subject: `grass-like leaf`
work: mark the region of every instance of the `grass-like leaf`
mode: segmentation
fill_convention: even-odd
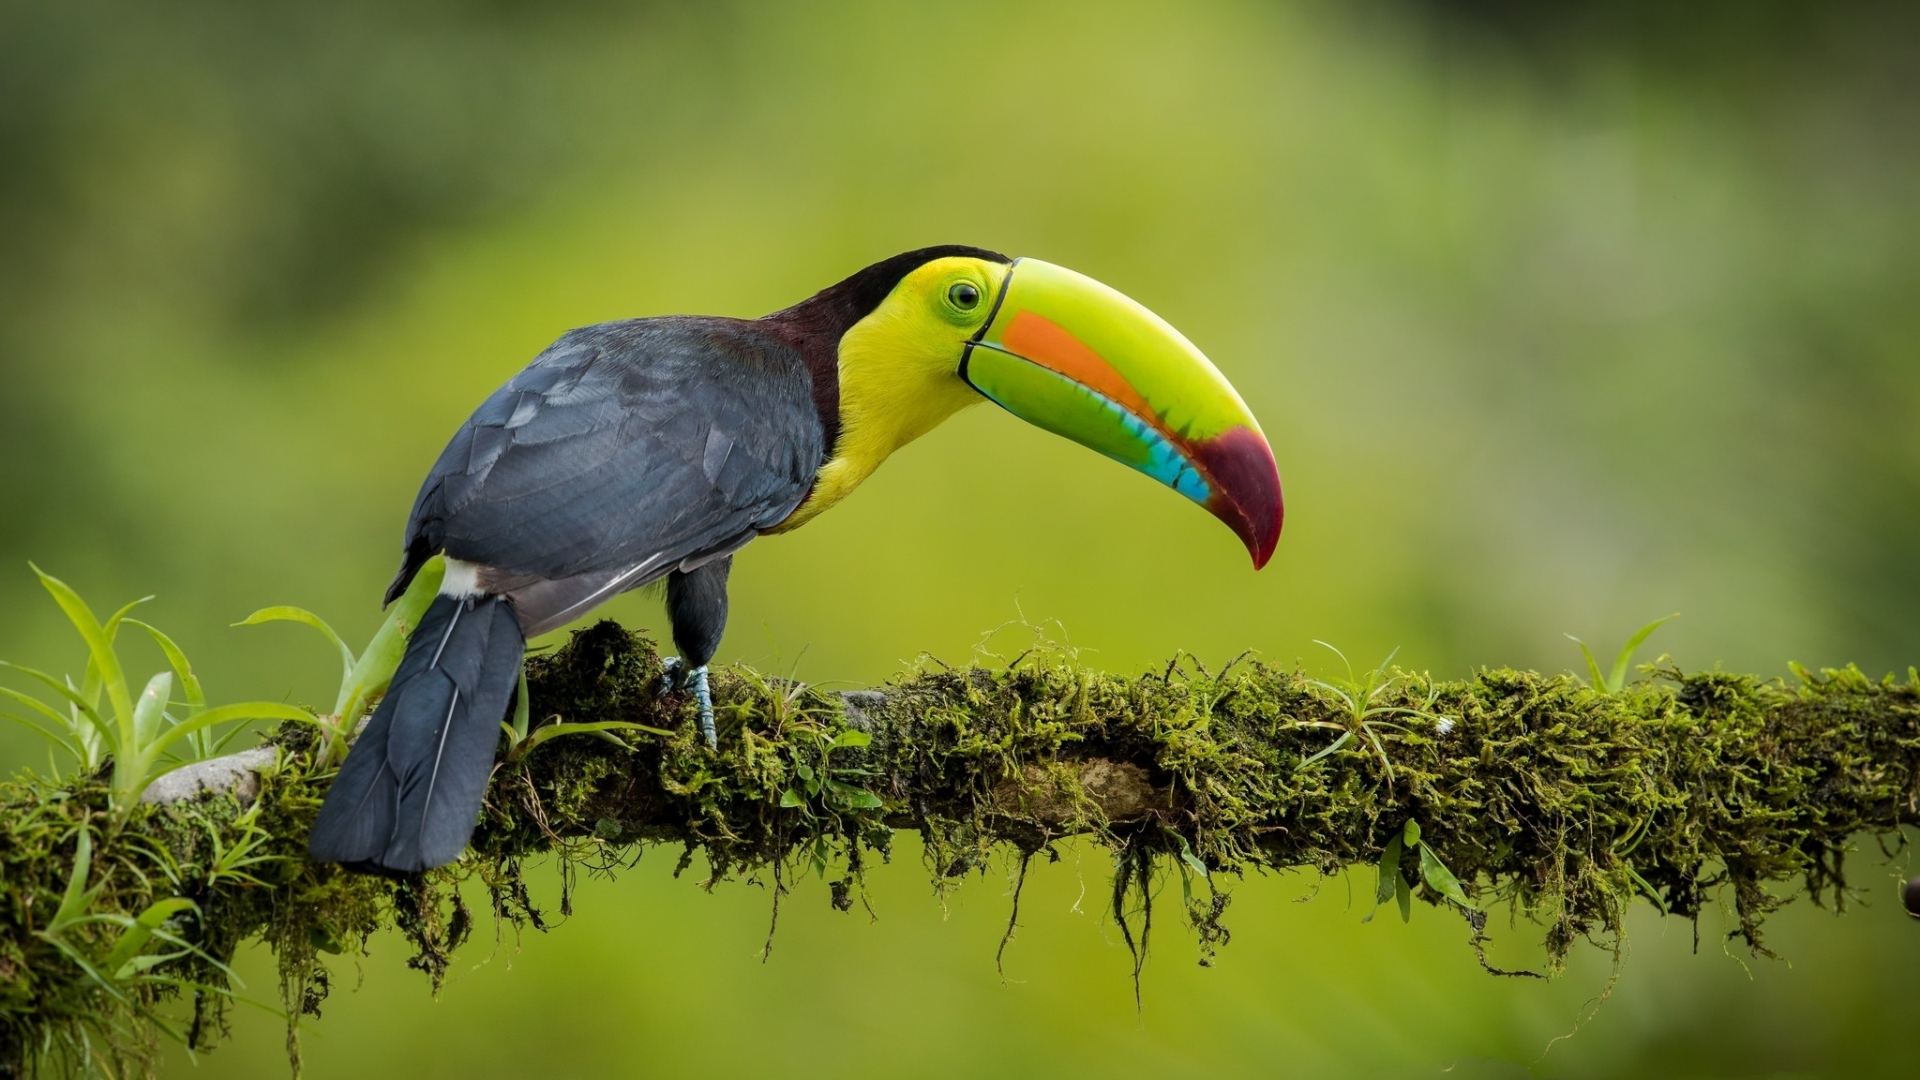
[[[1617,655],[1611,671],[1603,675],[1597,658],[1586,642],[1571,634],[1563,635],[1580,646],[1590,674],[1592,688],[1602,695],[1616,695],[1623,691],[1630,671],[1633,656],[1658,628],[1677,617],[1679,612],[1652,621],[1639,628],[1627,641]]]
[[[172,692],[173,676],[172,671],[163,671],[152,677],[136,701],[133,714],[133,726],[134,744],[139,747],[151,743],[160,729],[168,700]]]
[[[115,978],[125,980],[133,973],[131,962],[139,955],[165,922],[179,912],[199,909],[194,902],[183,897],[171,897],[154,901],[131,921],[99,966],[105,971],[114,973]]]
[[[125,618],[125,623],[145,631],[166,657],[180,683],[182,693],[187,706],[186,718],[190,718],[207,708],[204,690],[183,650],[167,635],[155,627],[137,619]],[[225,737],[218,739],[210,738],[211,732],[198,732],[188,741],[195,757],[204,758],[217,754],[228,739],[237,734],[237,730]]]
[[[81,920],[97,895],[99,889],[89,890],[87,886],[91,871],[92,847],[91,830],[83,825],[78,831],[74,864],[63,892],[62,902],[41,934],[51,936],[57,936]]]
[[[87,604],[69,586],[29,563],[45,589],[50,593],[87,645],[91,663],[97,671],[113,706],[116,717],[122,724],[131,724],[133,703],[118,656],[104,628]]]
[[[403,656],[409,637],[437,595],[444,576],[444,557],[435,556],[423,564],[403,596],[388,607],[386,618],[347,673],[334,709],[338,732],[327,734],[320,757],[323,764],[338,761],[345,753],[345,738],[376,698],[385,693]]]
[[[1418,848],[1422,876],[1428,886],[1455,903],[1468,910],[1477,910],[1455,875],[1450,871],[1428,845],[1421,843]]]
[[[351,648],[325,620],[307,609],[289,605],[280,605],[260,609],[234,625],[239,626],[258,625],[270,622],[281,621],[293,622],[309,626],[324,636],[341,653],[342,665],[341,683],[343,691],[351,683],[357,659]]]
[[[74,690],[68,683],[42,671],[6,661],[0,659],[0,667],[15,671],[41,682],[51,688],[77,710],[85,718],[110,740],[118,736],[118,731],[101,717],[93,705],[79,692]]]
[[[517,742],[509,753],[509,762],[517,761],[545,742],[557,737],[576,734],[592,734],[601,735],[623,749],[633,749],[610,733],[617,731],[636,731],[671,738],[672,733],[658,728],[631,722],[603,721],[584,723],[563,722],[544,725],[535,729],[524,739]]]
[[[1327,642],[1316,639],[1315,643],[1331,651],[1340,658],[1347,670],[1346,678],[1337,682],[1311,679],[1307,683],[1333,696],[1348,714],[1344,724],[1318,720],[1298,721],[1299,726],[1325,727],[1343,732],[1333,743],[1303,760],[1295,769],[1303,769],[1320,761],[1356,740],[1371,748],[1383,767],[1390,788],[1394,779],[1394,769],[1380,734],[1381,729],[1405,731],[1404,725],[1385,719],[1389,717],[1421,718],[1441,725],[1448,720],[1431,710],[1433,699],[1430,693],[1426,708],[1380,705],[1378,700],[1408,676],[1389,668],[1399,649],[1393,650],[1378,666],[1358,677],[1343,651]]]
[[[159,734],[152,745],[155,754],[177,740],[200,730],[221,724],[247,720],[290,720],[307,723],[318,723],[317,718],[305,709],[276,702],[247,702],[211,708]]]
[[[1394,896],[1401,877],[1400,865],[1404,854],[1403,833],[1396,833],[1388,842],[1379,861],[1375,900],[1376,906],[1390,901]]]
[[[1677,612],[1648,623],[1635,632],[1624,645],[1618,655],[1608,680],[1609,691],[1616,694],[1623,691],[1634,653],[1642,646],[1659,627],[1679,616]]]

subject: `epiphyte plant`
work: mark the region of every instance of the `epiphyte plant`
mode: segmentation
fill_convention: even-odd
[[[74,862],[58,907],[35,935],[53,947],[83,973],[86,979],[112,1000],[182,1045],[191,1041],[173,1022],[153,1009],[150,995],[139,992],[144,986],[230,997],[245,983],[229,966],[182,937],[174,926],[180,919],[201,914],[195,901],[178,895],[154,900],[137,915],[94,911],[105,885],[89,886],[93,865],[92,832],[83,824],[77,830]],[[92,1061],[97,1053],[91,1042],[96,1035],[105,1047],[125,1043],[128,1032],[109,1018],[91,1018],[61,1035],[79,1060]],[[161,974],[153,969],[191,955],[223,976],[224,986]]]
[[[211,707],[185,653],[163,632],[129,616],[147,597],[128,603],[103,622],[71,587],[34,566],[35,573],[88,647],[88,659],[80,682],[2,660],[0,664],[50,688],[62,709],[36,695],[0,686],[0,696],[27,709],[31,715],[0,713],[30,728],[72,755],[82,773],[95,773],[111,764],[110,799],[115,827],[126,822],[152,780],[179,764],[217,753],[240,730],[236,727],[216,736],[218,727],[248,720],[315,720],[306,710],[287,704],[257,701]],[[152,676],[137,696],[132,692],[118,648],[119,631],[130,624],[146,632],[165,655],[170,668]],[[177,677],[184,700],[171,700]]]
[[[1633,656],[1658,628],[1678,616],[1677,612],[1645,624],[1630,637],[1619,652],[1611,671],[1604,675],[1592,650],[1583,640],[1570,634],[1564,635],[1580,646],[1588,666],[1593,691],[1605,695],[1617,695],[1623,691]]]
[[[1388,721],[1386,716],[1429,720],[1443,733],[1452,726],[1450,720],[1431,709],[1434,697],[1431,691],[1424,707],[1380,705],[1379,700],[1399,683],[1404,676],[1388,669],[1399,650],[1395,648],[1378,666],[1357,677],[1351,663],[1342,651],[1329,643],[1316,639],[1314,643],[1328,649],[1341,659],[1347,670],[1347,677],[1339,681],[1309,680],[1309,684],[1334,696],[1347,714],[1345,724],[1319,720],[1295,721],[1302,726],[1324,727],[1342,732],[1334,742],[1303,760],[1298,767],[1303,769],[1331,755],[1359,738],[1371,745],[1384,769],[1390,785],[1393,778],[1393,768],[1380,735],[1379,729],[1406,730],[1404,724]]]
[[[1401,830],[1396,831],[1385,846],[1378,868],[1375,908],[1361,921],[1370,922],[1379,905],[1396,900],[1403,921],[1411,920],[1411,884],[1401,867],[1408,850],[1417,852],[1421,879],[1432,892],[1449,900],[1468,911],[1477,910],[1458,879],[1423,839],[1418,821],[1409,819]]]
[[[341,656],[342,676],[332,714],[315,719],[322,731],[322,744],[318,757],[321,764],[331,764],[343,757],[354,726],[388,687],[408,641],[408,637],[439,590],[444,572],[444,560],[437,556],[426,563],[405,593],[389,606],[383,623],[358,656],[326,621],[307,609],[285,605],[262,608],[234,626],[254,625],[276,621],[289,621],[309,626],[324,636]]]

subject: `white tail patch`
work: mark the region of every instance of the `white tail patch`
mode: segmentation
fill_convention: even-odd
[[[484,594],[478,585],[477,579],[480,568],[477,564],[470,563],[448,557],[445,561],[445,571],[439,595],[460,599]]]

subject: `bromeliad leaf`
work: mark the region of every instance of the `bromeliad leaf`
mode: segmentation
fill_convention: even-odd
[[[516,745],[528,737],[530,726],[530,694],[524,664],[517,680],[515,704],[512,722],[508,727],[508,732]]]
[[[0,667],[19,672],[45,684],[55,691],[109,739],[118,737],[116,729],[106,723],[86,697],[66,683],[44,672],[0,659]]]
[[[155,738],[148,748],[153,758],[176,740],[212,726],[244,720],[288,720],[305,723],[318,723],[317,718],[305,709],[277,702],[248,702],[221,706],[206,710],[170,728]]]
[[[372,699],[385,692],[402,657],[409,637],[436,596],[444,576],[444,556],[435,555],[423,565],[402,597],[388,607],[386,618],[361,653],[345,681],[334,711],[344,731],[350,731]],[[322,756],[331,761],[344,754],[343,740],[332,740]]]

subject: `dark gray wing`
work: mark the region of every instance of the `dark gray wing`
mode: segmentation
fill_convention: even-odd
[[[389,596],[398,594],[419,564],[436,551],[482,567],[481,586],[514,596],[529,633],[541,632],[611,595],[737,548],[791,513],[806,494],[823,459],[823,434],[804,361],[790,346],[744,321],[674,316],[612,323],[570,331],[485,401],[451,441],[425,480],[407,528],[407,563]]]

